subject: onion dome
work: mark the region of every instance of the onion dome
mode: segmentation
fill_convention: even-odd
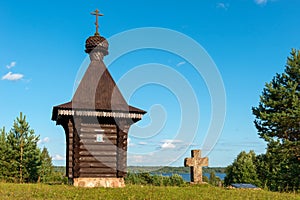
[[[86,47],[85,52],[89,54],[94,50],[96,50],[96,52],[101,52],[102,56],[101,57],[108,55],[108,47],[109,45],[107,41],[104,37],[100,36],[99,32],[98,31],[99,25],[98,18],[99,16],[103,16],[104,15],[100,13],[98,9],[95,10],[95,11],[90,14],[97,16],[96,17],[96,21],[95,23],[96,27],[96,31],[94,35],[90,37],[86,40],[85,49]]]
[[[88,53],[89,53],[95,49],[98,51],[104,52],[103,53],[104,56],[108,55],[108,47],[109,45],[106,39],[98,34],[93,35],[95,36],[91,36],[86,40],[85,47],[85,52]]]

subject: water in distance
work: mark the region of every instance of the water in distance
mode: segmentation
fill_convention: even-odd
[[[178,175],[180,175],[184,180],[185,181],[189,182],[190,180],[190,173],[178,173]],[[165,176],[172,176],[173,174],[177,174],[175,173],[155,173],[151,172],[153,173],[149,173],[153,175],[155,174]],[[219,177],[221,180],[225,180],[224,179],[226,175],[225,173],[216,173],[215,175]],[[209,178],[210,176],[210,174],[208,173],[204,173],[203,175]]]

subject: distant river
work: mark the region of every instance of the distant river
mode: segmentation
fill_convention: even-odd
[[[179,173],[178,175],[182,176],[183,179],[188,182],[190,181],[190,174],[188,173]],[[225,173],[216,173],[216,177],[217,175],[221,180],[225,180],[224,179],[226,175]],[[170,176],[173,174],[171,173],[155,173],[156,174],[164,176]],[[208,173],[204,173],[203,175],[208,177],[209,179],[210,175],[209,173]],[[154,174],[154,173],[150,173],[153,174]]]

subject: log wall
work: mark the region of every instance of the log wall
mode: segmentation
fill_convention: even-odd
[[[127,168],[127,138],[129,125],[122,125],[122,129],[115,124],[107,124],[87,123],[80,118],[73,119],[70,119],[65,129],[67,141],[67,176],[72,179],[77,178],[117,178],[125,176]]]

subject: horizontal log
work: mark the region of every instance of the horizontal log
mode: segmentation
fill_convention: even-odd
[[[93,128],[81,128],[80,131],[80,133],[87,133],[85,134],[90,133],[99,133],[99,134],[103,133],[108,134],[116,134],[117,132],[117,130],[115,129],[109,129]]]
[[[92,132],[94,133],[81,133],[80,135],[80,139],[89,139],[96,138],[98,134],[102,134],[102,133],[98,133]],[[117,134],[111,134],[103,133],[103,137],[103,138],[112,139],[117,139]]]
[[[97,131],[96,129],[96,131],[93,129],[89,130],[91,131],[81,131],[79,135],[85,135],[98,134],[113,135],[117,135],[117,132],[112,131],[108,130],[110,131]]]
[[[118,152],[116,150],[112,149],[107,149],[109,148],[103,150],[88,148],[83,148],[85,149],[81,149],[80,148],[79,155],[84,157],[85,156],[117,156]],[[80,152],[83,152],[81,155]],[[89,152],[90,152],[90,154],[86,153]]]
[[[104,128],[116,128],[116,125],[114,124],[98,124],[100,123],[95,124],[85,123],[81,123],[81,127],[96,127],[101,128],[99,127]]]
[[[95,138],[91,139],[87,139],[81,140],[78,142],[82,145],[117,145],[117,144],[116,140],[110,140],[104,139],[104,141],[102,142],[97,142]]]
[[[104,168],[108,167],[108,166],[102,163],[98,162],[96,163],[91,162],[89,163],[81,163],[79,164],[80,168],[101,168],[105,167]],[[116,168],[116,163],[109,163],[109,167],[112,168],[116,169],[114,168]]]
[[[88,130],[97,129],[95,130],[101,132],[101,131],[105,132],[108,131],[110,132],[112,130],[116,132],[117,130],[117,129],[116,125],[110,126],[97,125],[84,125],[82,124],[80,128],[81,131]]]
[[[117,146],[113,145],[101,145],[101,143],[98,144],[98,143],[94,145],[85,145],[81,144],[80,147],[80,151],[82,151],[86,150],[91,151],[95,150],[96,151],[117,151]]]
[[[113,174],[117,172],[116,169],[108,168],[80,168],[79,173],[82,174]]]
[[[90,174],[80,173],[79,176],[81,178],[115,178],[117,177],[116,173],[112,174]]]
[[[96,156],[92,157],[80,157],[79,160],[81,163],[86,162],[100,162],[106,165],[108,165],[110,163],[116,163],[116,157],[107,157]]]
[[[115,151],[92,151],[84,150],[79,152],[80,156],[116,156],[117,154],[117,152]]]

